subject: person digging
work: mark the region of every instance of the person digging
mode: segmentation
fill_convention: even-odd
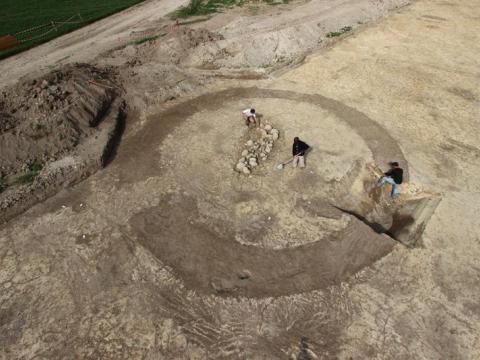
[[[250,127],[251,124],[254,124],[256,128],[259,128],[260,126],[260,120],[258,119],[254,108],[247,108],[242,112],[242,116],[244,120],[247,127]]]
[[[397,199],[399,192],[399,186],[403,181],[403,169],[400,167],[398,162],[392,162],[388,164],[390,164],[391,168],[388,172],[384,173],[384,175],[377,181],[376,187],[382,187],[387,183],[392,185],[391,197],[394,201]]]
[[[294,140],[292,148],[293,162],[292,164],[295,169],[297,166],[301,168],[305,168],[305,155],[306,151],[311,147],[309,145],[302,141],[297,137],[295,137]]]

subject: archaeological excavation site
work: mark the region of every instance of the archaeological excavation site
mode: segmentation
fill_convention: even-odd
[[[85,15],[104,9],[93,3],[64,23],[54,19],[54,3],[44,0],[58,35],[29,43],[26,36],[41,26],[0,32],[0,359],[240,359],[249,360],[480,359],[480,197],[478,127],[480,116],[480,9],[476,1],[396,0],[286,0],[282,1],[160,0],[132,1],[85,22]],[[26,0],[7,8],[5,19],[30,9]],[[76,24],[80,25],[60,33],[60,24]],[[19,42],[2,49],[6,36]]]

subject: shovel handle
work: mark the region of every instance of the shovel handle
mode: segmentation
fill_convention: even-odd
[[[379,168],[372,164],[367,164],[367,168],[369,168],[373,173],[376,177],[380,178],[385,175],[384,174]]]
[[[295,157],[293,157],[288,160],[284,162],[282,162],[282,165],[286,165],[293,161],[293,158]]]

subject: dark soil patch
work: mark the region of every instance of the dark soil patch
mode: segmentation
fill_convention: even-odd
[[[0,171],[4,176],[21,173],[24,168],[36,163],[41,164],[61,158],[70,152],[86,138],[95,134],[95,129],[109,108],[116,95],[111,80],[111,74],[88,65],[67,66],[42,78],[24,82],[3,92],[0,103],[1,112],[0,117]],[[91,80],[105,85],[94,85]]]
[[[68,66],[37,79],[25,80],[3,92],[0,97],[0,170],[1,187],[0,196],[0,222],[8,219],[35,203],[52,195],[63,185],[71,184],[84,178],[108,163],[111,158],[123,129],[124,105],[119,96],[119,91],[114,82],[114,75],[109,69],[100,69],[84,63]]]
[[[275,250],[243,245],[234,240],[233,225],[225,223],[217,223],[212,219],[204,221],[200,220],[195,198],[179,195],[162,198],[160,206],[144,210],[132,218],[130,223],[140,244],[149,250],[164,263],[172,267],[177,274],[184,280],[188,287],[207,293],[215,293],[223,295],[239,295],[251,297],[277,296],[304,292],[320,288],[346,280],[350,275],[371,264],[391,251],[395,243],[392,239],[377,234],[364,224],[353,218],[347,228],[315,243],[290,249]],[[242,276],[248,271],[249,277]]]

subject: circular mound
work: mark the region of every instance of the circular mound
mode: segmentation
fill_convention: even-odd
[[[163,141],[160,147],[160,165],[164,170],[163,177],[168,188],[175,187],[195,197],[201,215],[208,216],[210,221],[230,222],[234,232],[234,238],[241,243],[276,249],[317,241],[346,227],[351,216],[321,216],[321,210],[311,212],[312,202],[328,211],[329,203],[338,201],[339,189],[347,177],[355,177],[360,170],[359,164],[372,160],[371,153],[362,138],[336,116],[318,106],[299,101],[267,98],[260,101],[252,99],[239,99],[225,102],[218,109],[198,112],[190,116]],[[260,130],[246,128],[239,114],[246,104],[254,103],[262,114],[262,121],[272,123],[282,133],[267,161],[261,163],[248,178],[233,171],[239,154],[243,148],[246,133],[256,133]],[[307,156],[307,168],[295,170],[290,164],[281,171],[276,170],[277,164],[290,158],[292,141],[294,136],[299,136],[311,146],[312,150]]]
[[[135,215],[131,220],[131,226],[137,232],[140,243],[177,272],[189,286],[203,291],[251,296],[279,295],[311,290],[340,281],[391,251],[394,241],[377,233],[356,218],[334,207],[348,195],[352,184],[360,174],[366,162],[401,153],[387,133],[364,115],[333,100],[316,95],[306,95],[285,91],[250,88],[229,90],[204,96],[179,105],[159,115],[165,126],[176,121],[178,125],[166,135],[158,149],[159,154],[155,166],[160,172],[159,205]],[[280,136],[268,160],[255,169],[253,174],[247,177],[233,170],[247,130],[241,118],[240,113],[247,105],[254,105],[263,118],[280,130]],[[298,136],[313,147],[307,158],[307,168],[276,170],[276,165],[290,157],[293,136]]]

